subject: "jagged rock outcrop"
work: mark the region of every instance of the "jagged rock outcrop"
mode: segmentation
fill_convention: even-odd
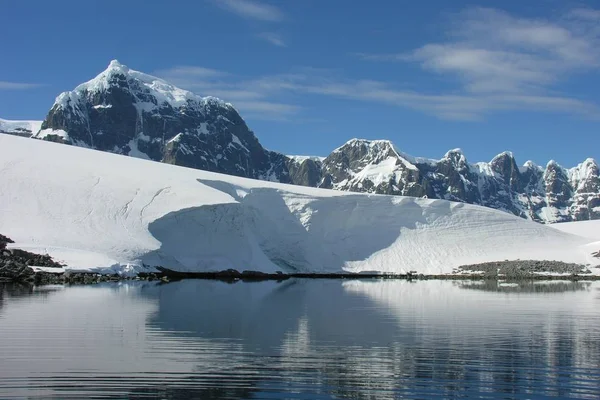
[[[501,210],[539,222],[549,223],[600,218],[600,184],[598,164],[591,158],[576,167],[568,170],[551,160],[544,169],[529,161],[519,168],[512,153],[504,152],[495,157],[488,163],[482,162],[470,164],[460,149],[451,150],[438,160],[411,157],[396,149],[391,142],[383,140],[366,140],[352,139],[321,162],[322,179],[320,187],[361,192],[417,196],[424,196],[481,205]]]
[[[36,274],[31,266],[62,269],[62,265],[56,262],[47,255],[41,255],[18,249],[6,249],[6,245],[15,242],[4,235],[0,234],[0,281],[6,280],[13,281],[23,281],[33,279]]]
[[[325,158],[314,157],[288,156],[265,149],[232,105],[212,97],[200,97],[155,77],[133,70],[113,60],[107,69],[94,79],[58,96],[35,138],[55,141],[189,167],[252,178],[348,191],[436,198],[471,203],[494,208],[536,221],[548,223],[577,220],[600,219],[600,182],[598,165],[592,158],[569,170],[552,161],[542,168],[529,161],[519,168],[511,152],[501,153],[489,162],[470,164],[460,149],[449,150],[440,160],[411,157],[398,150],[390,141],[352,139]]]
[[[323,178],[319,187],[332,189],[362,192],[380,193],[384,194],[414,196],[420,197],[425,195],[427,190],[422,184],[421,174],[418,168],[403,157],[389,141],[372,141],[353,139],[334,151],[322,161]]]

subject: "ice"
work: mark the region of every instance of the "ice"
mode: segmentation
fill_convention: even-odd
[[[366,272],[399,273],[411,271],[428,274],[451,273],[455,266],[488,261],[523,259],[556,260],[585,263],[588,259],[588,239],[559,231],[551,227],[524,220],[501,211],[461,203],[396,196],[357,194],[253,180],[186,168],[49,142],[0,134],[0,232],[14,239],[19,246],[38,249],[68,263],[69,268],[131,273],[150,265],[189,271],[208,271],[234,268],[239,270],[323,272]]]

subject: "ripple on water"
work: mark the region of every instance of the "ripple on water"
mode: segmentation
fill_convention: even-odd
[[[438,282],[306,280],[229,284],[210,281],[192,280],[166,284],[143,282],[45,289],[0,284],[0,398],[96,398],[309,399],[481,398],[488,399],[600,398],[600,322],[599,283],[573,282],[526,283],[468,282]]]

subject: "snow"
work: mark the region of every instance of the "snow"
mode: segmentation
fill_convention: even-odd
[[[67,269],[63,268],[45,267],[33,266],[32,267],[33,271],[36,272],[44,272],[60,274],[60,273],[64,273],[66,270]]]
[[[29,131],[33,134],[37,133],[40,129],[43,121],[31,120],[10,120],[0,119],[0,132],[10,132]]]
[[[250,153],[250,152],[246,146],[244,146],[240,140],[236,135],[232,134],[232,143],[234,143],[241,147],[242,148],[247,152]]]
[[[592,220],[588,221],[567,222],[550,225],[555,229],[572,234],[581,236],[587,238],[598,240],[600,241],[600,220]]]
[[[209,103],[217,103],[222,106],[227,106],[231,107],[231,105],[213,97],[201,97],[191,92],[177,87],[159,78],[129,68],[116,60],[112,60],[106,70],[102,72],[94,78],[77,86],[74,91],[63,93],[57,97],[56,104],[64,108],[69,107],[69,101],[76,104],[82,93],[94,93],[108,90],[111,85],[111,79],[116,76],[123,76],[127,79],[133,79],[138,80],[142,87],[142,89],[155,97],[158,105],[150,102],[136,102],[137,109],[149,112],[166,103],[175,108],[186,106],[192,104],[203,106]]]
[[[559,221],[563,221],[564,219],[569,217],[569,211],[565,208],[543,206],[538,213],[540,218],[550,224],[558,223]]]
[[[68,263],[71,269],[134,273],[146,265],[160,265],[184,271],[207,271],[234,268],[240,270],[326,272],[367,272],[400,273],[411,271],[427,274],[449,273],[459,265],[509,259],[541,259],[583,263],[588,260],[590,240],[488,208],[446,201],[341,192],[246,179],[69,146],[0,134],[0,230],[17,242],[15,246],[40,250]]]
[[[34,137],[38,139],[43,139],[47,137],[48,136],[53,136],[51,135],[57,136],[61,138],[66,141],[70,138],[67,132],[61,129],[43,129],[45,130],[40,130],[38,133],[33,136]]]
[[[150,157],[145,153],[139,150],[137,142],[134,138],[132,140],[128,142],[128,147],[129,145],[130,150],[128,153],[129,156],[143,159],[150,160]]]
[[[396,158],[392,157],[388,157],[388,158],[377,164],[369,164],[362,170],[355,175],[354,180],[359,179],[357,180],[361,181],[366,179],[371,181],[376,186],[381,184],[385,182],[389,182],[391,176],[395,176],[397,172],[396,167]],[[399,180],[396,177],[395,181]]]
[[[543,169],[543,168],[539,166],[534,162],[530,160],[529,160],[527,161],[526,161],[520,169],[519,169],[521,173],[525,172],[530,169],[544,170]]]
[[[179,133],[176,135],[167,142],[167,143],[171,143],[173,142],[175,143],[181,141],[182,136],[183,138],[183,133]]]
[[[597,177],[599,167],[595,160],[591,158],[587,158],[583,163],[579,164],[575,167],[568,170],[567,172],[571,183],[574,188],[578,191],[584,189],[579,185],[584,184],[594,177]]]
[[[512,152],[510,151],[504,151],[494,157],[491,162],[493,162],[498,159],[506,157],[510,158],[514,158],[514,156]]]
[[[301,164],[306,160],[311,160],[317,162],[322,162],[324,161],[326,157],[316,156],[293,155],[292,155],[287,155],[287,157],[295,161],[300,164]]]
[[[202,122],[198,128],[197,129],[197,133],[201,135],[205,135],[210,134],[210,131],[208,129],[208,125],[206,122]]]
[[[582,247],[587,257],[587,263],[591,265],[600,265],[600,259],[595,255],[600,253],[600,220],[591,220],[587,221],[568,222],[555,224],[549,226],[560,231],[586,238],[588,244]]]

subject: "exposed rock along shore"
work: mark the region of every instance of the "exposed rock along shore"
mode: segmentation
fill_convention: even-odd
[[[292,278],[319,279],[366,279],[370,278],[387,279],[536,279],[600,279],[600,275],[594,275],[589,266],[553,261],[521,260],[493,262],[462,266],[453,270],[452,274],[436,275],[425,275],[412,271],[405,274],[349,273],[284,273],[280,271],[274,273],[246,270],[240,271],[233,269],[211,272],[179,272],[163,267],[155,267],[158,272],[140,273],[134,277],[115,274],[110,275],[91,272],[82,272],[64,271],[65,266],[54,261],[50,256],[37,254],[18,249],[6,249],[7,244],[14,243],[11,239],[0,234],[0,281],[31,282],[37,284],[91,284],[105,282],[127,280],[159,280],[163,282],[185,279],[210,279],[230,282],[243,281],[286,280]],[[41,266],[44,270],[35,270]]]

